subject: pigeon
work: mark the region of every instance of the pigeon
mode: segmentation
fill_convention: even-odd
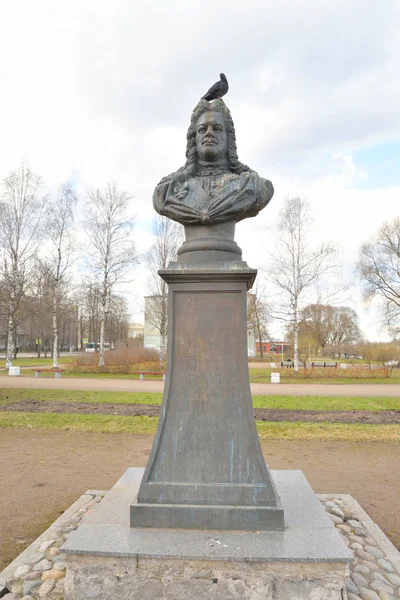
[[[225,74],[221,73],[220,76],[221,79],[212,86],[202,98],[208,101],[214,100],[218,98],[222,98],[228,91],[229,87],[227,79]]]

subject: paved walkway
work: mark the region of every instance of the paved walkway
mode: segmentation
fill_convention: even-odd
[[[164,385],[162,381],[148,380],[110,379],[78,378],[66,377],[58,379],[27,377],[17,377],[1,376],[0,381],[0,388],[21,388],[87,390],[133,392],[163,392]],[[271,395],[312,396],[385,396],[400,397],[400,384],[287,384],[253,383],[251,389],[253,395]]]

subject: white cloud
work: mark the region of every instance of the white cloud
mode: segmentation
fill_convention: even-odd
[[[250,264],[259,264],[262,245],[268,243],[265,226],[275,222],[284,196],[293,193],[307,195],[312,202],[318,232],[342,245],[345,263],[354,264],[361,242],[374,232],[380,222],[398,215],[398,188],[365,189],[365,170],[351,159],[356,150],[400,139],[400,39],[399,35],[400,4],[394,0],[366,9],[365,0],[304,0],[300,3],[284,0],[279,3],[250,0],[244,5],[225,0],[178,0],[173,4],[157,0],[147,4],[125,0],[71,0],[64,4],[48,0],[15,0],[3,8],[0,26],[0,110],[1,118],[0,177],[26,155],[33,169],[42,174],[49,189],[72,177],[83,193],[85,188],[100,186],[113,177],[132,195],[131,209],[136,218],[140,248],[148,247],[152,215],[152,191],[160,178],[184,164],[185,136],[192,108],[222,70],[227,73],[231,88],[226,99],[236,125],[240,159],[273,181],[277,194],[263,214],[238,226],[238,239]],[[327,169],[326,156],[334,156]],[[136,289],[144,285],[142,275]]]

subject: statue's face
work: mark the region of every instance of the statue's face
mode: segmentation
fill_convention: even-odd
[[[200,159],[211,161],[215,161],[228,156],[227,155],[228,143],[226,127],[224,117],[222,113],[218,111],[206,111],[198,119],[196,127],[196,146],[198,155]]]

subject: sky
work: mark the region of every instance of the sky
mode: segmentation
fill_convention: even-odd
[[[237,240],[250,267],[264,269],[272,246],[270,229],[274,227],[286,196],[305,195],[311,203],[316,235],[338,245],[344,274],[355,282],[354,270],[361,244],[369,239],[384,221],[400,215],[400,3],[396,0],[377,2],[370,0],[280,0],[249,0],[245,3],[220,0],[188,0],[140,2],[133,0],[15,0],[3,3],[0,24],[0,175],[1,179],[25,157],[33,170],[42,175],[50,193],[67,180],[74,181],[82,199],[80,211],[84,214],[84,189],[102,186],[112,178],[132,196],[130,208],[136,219],[136,237],[139,254],[144,254],[151,246],[152,192],[160,179],[184,164],[186,133],[194,105],[224,71],[231,87],[225,99],[235,123],[240,160],[274,183],[275,195],[268,207],[255,219],[248,219],[237,225]],[[362,303],[359,283],[351,288],[345,301],[357,311],[363,331],[369,339],[387,339],[379,326],[376,308]],[[133,320],[140,320],[141,297],[147,293],[145,265],[141,265],[131,289]]]

